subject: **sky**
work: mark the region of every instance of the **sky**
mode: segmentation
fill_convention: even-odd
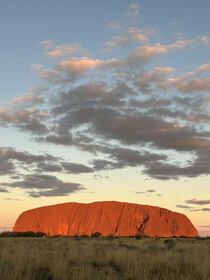
[[[0,33],[1,37],[0,68],[1,79],[0,92],[0,231],[11,230],[15,221],[22,211],[42,206],[66,202],[121,201],[158,206],[183,213],[189,217],[202,236],[210,235],[210,34],[209,1],[183,0],[185,1],[153,0],[131,1],[127,0],[87,1],[76,0],[14,1],[0,1]]]

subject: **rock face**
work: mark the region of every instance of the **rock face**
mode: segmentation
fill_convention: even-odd
[[[199,235],[196,229],[187,217],[183,214],[178,213],[162,208],[152,206],[128,203],[111,201],[105,202],[95,202],[87,204],[79,203],[66,203],[55,205],[42,207],[26,211],[21,214],[14,225],[13,232],[23,232],[27,231],[40,232],[44,232],[50,236],[57,235],[91,235],[92,233],[99,232],[104,236],[111,234],[118,236],[134,236],[138,234],[145,236],[170,237],[177,236],[195,237]]]

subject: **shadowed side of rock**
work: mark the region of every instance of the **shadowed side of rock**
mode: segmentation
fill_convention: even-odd
[[[190,237],[194,237],[198,236],[198,232],[189,219],[185,215],[158,207],[136,204],[111,201],[104,202],[95,202],[87,204],[83,203],[67,203],[42,207],[26,211],[21,214],[14,225],[13,232],[24,232],[28,231],[39,232],[44,232],[50,236],[57,235],[66,235],[70,236],[79,235],[91,235],[92,233],[99,232],[104,236],[111,234],[115,236],[135,236],[137,233],[143,236],[158,237],[178,237],[183,236]]]

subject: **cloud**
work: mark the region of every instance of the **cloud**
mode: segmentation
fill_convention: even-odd
[[[41,79],[48,82],[52,82],[61,81],[61,76],[59,72],[59,71],[47,69],[43,69],[43,70],[40,75]]]
[[[54,70],[48,69],[43,69],[41,73],[41,78],[46,81],[50,81],[55,82],[62,83],[78,79],[84,77],[88,70],[96,69],[100,72],[105,70],[108,71],[112,70],[117,71],[128,68],[133,67],[141,67],[154,59],[160,55],[167,53],[168,51],[167,47],[158,43],[154,45],[147,45],[136,48],[133,52],[123,59],[118,59],[114,58],[107,60],[94,59],[87,57],[77,58],[73,57],[62,61],[56,64]],[[122,47],[129,43],[128,37],[123,37],[117,36],[115,41],[108,41],[107,44],[113,46],[120,46]]]
[[[138,191],[136,192],[134,193],[136,194],[144,194],[146,192]]]
[[[120,30],[121,28],[120,24],[119,24],[114,21],[113,22],[109,22],[108,25],[109,28],[113,30]]]
[[[80,59],[72,58],[68,59],[59,63],[58,63],[56,67],[60,70],[72,75],[76,75],[84,72],[90,69],[92,69],[96,67],[100,64],[100,60],[97,59],[95,60],[85,57],[84,57]]]
[[[129,38],[126,36],[115,36],[113,41],[107,41],[106,44],[107,46],[114,47],[120,47],[122,48],[127,46],[130,42]]]
[[[179,118],[190,121],[197,121],[201,122],[201,116],[204,121],[206,119],[199,114],[194,115],[194,120],[190,118],[189,107],[195,112],[205,101],[201,99],[196,100],[185,98],[177,97],[173,99],[167,98],[158,99],[154,98],[141,99],[137,100],[135,91],[125,83],[120,82],[114,87],[107,89],[106,83],[94,83],[75,87],[67,91],[62,92],[57,99],[54,99],[53,104],[52,113],[56,119],[57,126],[53,133],[37,138],[38,141],[41,141],[77,147],[82,150],[93,152],[99,152],[108,156],[107,160],[92,160],[94,170],[121,168],[128,166],[145,166],[144,173],[157,179],[167,180],[171,178],[177,179],[181,176],[194,177],[203,174],[209,174],[209,160],[207,155],[210,150],[209,131],[201,131],[187,124],[184,125],[177,121]],[[194,152],[194,159],[183,166],[176,164],[166,162],[168,157],[164,153],[160,155],[160,149],[164,151],[171,150],[179,152]],[[149,82],[153,81],[160,82],[164,75],[170,74],[174,68],[159,66],[153,70],[139,75]],[[104,146],[92,144],[99,139],[102,139],[109,143],[109,141],[117,141],[119,145],[123,145],[128,146],[127,150],[123,149],[118,146],[108,148],[109,144]],[[144,146],[146,142],[155,149],[159,149],[159,152],[153,153],[147,153],[146,150],[141,152],[132,145],[139,145]],[[81,127],[79,139],[73,130]],[[172,105],[179,106],[179,110],[175,110],[171,108]],[[170,116],[171,120],[164,118]]]
[[[202,208],[200,209],[199,210],[199,211],[210,212],[210,208]]]
[[[28,105],[26,104],[30,104],[34,105],[37,104],[41,104],[45,101],[43,99],[36,94],[25,94],[23,95],[12,99],[12,103],[16,104],[20,104],[24,106]]]
[[[30,67],[31,71],[35,71],[36,72],[42,70],[44,66],[39,64],[32,64]]]
[[[185,93],[200,92],[210,91],[210,79],[208,76],[207,78],[201,79],[196,79],[190,80],[185,82],[179,81],[175,83],[175,87],[180,91]]]
[[[4,154],[0,153],[0,175],[4,175],[11,174],[15,171],[15,167],[13,163],[6,157],[5,156]],[[5,191],[1,189],[3,193]]]
[[[105,43],[113,50],[117,47],[125,47],[131,44],[124,57],[110,55],[110,59],[88,55],[79,43],[57,45],[50,39],[40,43],[48,57],[54,59],[59,58],[50,69],[36,63],[31,67],[37,71],[44,86],[44,90],[39,93],[32,92],[16,98],[8,105],[13,107],[0,109],[0,125],[8,127],[16,128],[20,131],[29,133],[34,141],[69,147],[77,149],[82,153],[89,153],[89,163],[73,162],[61,158],[53,160],[44,159],[23,161],[13,157],[14,151],[10,152],[10,158],[0,153],[1,160],[0,167],[1,173],[10,175],[11,182],[16,181],[23,182],[21,178],[11,178],[11,174],[15,172],[21,164],[29,171],[44,175],[44,173],[59,172],[73,174],[88,173],[127,167],[139,168],[141,172],[153,178],[161,180],[178,179],[185,176],[191,178],[202,175],[210,175],[210,133],[209,129],[210,113],[210,100],[208,93],[210,87],[208,74],[210,70],[208,62],[196,67],[190,72],[175,76],[179,69],[175,69],[170,65],[160,64],[159,57],[186,48],[205,44],[208,38],[202,36],[190,39],[179,38],[169,43],[161,42],[153,30],[133,23],[139,14],[140,9],[138,4],[134,3],[130,5],[125,21],[130,24]],[[119,23],[113,22],[108,25],[114,30],[119,30]],[[47,192],[52,190],[43,190]]]
[[[51,116],[50,115],[46,113],[33,109],[27,110],[29,109],[24,109],[22,110],[14,108],[15,109],[0,109],[0,123],[1,123],[6,126],[12,126],[18,128],[19,130],[26,131],[30,132],[34,134],[43,134],[47,133],[48,130],[46,126],[42,121],[42,120],[47,119]],[[20,101],[25,103],[25,100]]]
[[[93,169],[92,168],[82,164],[73,163],[69,162],[62,162],[62,166],[65,172],[68,173],[73,174],[88,173],[93,172]]]
[[[41,42],[40,41],[40,45],[44,47],[45,50],[47,50],[45,53],[46,56],[51,59],[56,59],[60,57],[63,57],[71,55],[77,55],[86,53],[86,50],[82,47],[80,43],[67,44],[59,45],[55,45],[54,41],[52,39],[48,39]],[[39,68],[39,64],[33,64],[32,67],[33,70],[39,70],[42,68],[43,68],[41,64]]]
[[[145,42],[149,40],[145,33],[146,33],[145,30],[142,30],[136,27],[130,27],[128,30],[128,34],[130,35],[132,40],[136,41]]]
[[[29,196],[37,198],[42,197],[46,197],[65,196],[75,192],[81,191],[86,189],[81,185],[81,184],[69,182],[64,182],[56,177],[57,176],[47,175],[42,175],[35,174],[31,175],[24,175],[22,180],[9,183],[4,183],[4,187],[5,186],[12,188],[19,188],[25,190],[26,190],[26,194],[30,195]]]
[[[168,52],[167,46],[158,43],[154,45],[148,44],[138,47],[132,51],[129,55],[122,59],[113,58],[106,60],[98,59],[94,59],[86,56],[78,58],[74,57],[64,59],[60,62],[58,62],[54,65],[54,69],[49,69],[42,67],[37,66],[40,77],[43,81],[60,84],[65,84],[73,82],[86,77],[87,79],[88,70],[96,70],[95,74],[103,73],[105,71],[113,71],[117,73],[124,70],[134,68],[132,69],[144,68],[142,67],[155,59],[159,56]],[[113,47],[113,46],[124,47],[130,43],[132,39],[127,36],[115,36],[113,41],[107,41],[106,44]]]
[[[4,189],[0,187],[0,193],[8,193],[8,190]]]
[[[44,40],[40,42],[40,45],[47,49],[49,49],[53,47],[54,43],[55,42],[51,39],[47,39],[49,40]]]
[[[0,147],[0,175],[9,174],[15,174],[16,167],[16,163],[21,163],[21,167],[26,167],[23,165],[41,164],[39,163],[51,164],[56,161],[59,161],[59,158],[51,155],[50,154],[36,155],[27,152],[17,151],[13,148],[9,147]],[[19,178],[16,176],[11,176],[11,178],[15,179]]]
[[[143,72],[140,76],[141,80],[141,84],[143,80],[144,85],[147,89],[147,91],[151,91],[152,89],[153,84],[155,84],[157,88],[164,89],[168,89],[168,87],[167,80],[174,70],[174,68],[170,67],[165,67],[161,65],[160,65],[155,68],[156,69],[149,71],[151,72]]]
[[[129,7],[127,13],[126,11],[126,16],[129,17],[137,17],[139,14],[140,10],[140,6],[136,3],[131,3]]]
[[[210,72],[210,63],[206,63],[202,65],[198,67],[197,66],[197,71],[202,73],[205,72]]]
[[[0,227],[0,232],[8,231],[12,231],[13,226],[4,226]]]
[[[151,162],[155,160],[161,160],[165,158],[165,155],[157,154],[144,151],[139,152],[138,150],[129,149],[123,148],[111,147],[113,148],[107,147],[99,147],[98,150],[103,153],[108,155],[109,160],[104,160],[96,159],[91,162],[93,164],[94,170],[98,171],[99,170],[120,169],[126,167],[134,167],[143,166],[147,164],[149,162]]]
[[[197,40],[203,44],[207,46],[209,46],[210,44],[208,36],[197,36]]]
[[[152,194],[156,193],[156,190],[150,189],[149,190],[143,191],[137,191],[133,193],[138,194],[145,194],[149,193]],[[156,194],[157,196],[161,196],[161,194]]]
[[[210,199],[208,200],[203,200],[192,199],[184,201],[189,204],[193,204],[200,205],[210,204]]]
[[[140,47],[135,50],[125,59],[125,63],[132,64],[140,62],[145,63],[147,63],[154,59],[160,55],[167,53],[168,51],[167,47],[158,43],[154,45],[147,45]]]
[[[209,162],[209,153],[206,157],[201,153],[202,154],[198,154],[197,158],[195,158],[193,162],[189,162],[187,166],[180,166],[177,164],[164,163],[159,161],[155,162],[151,162],[147,163],[144,173],[150,176],[151,177],[162,180],[174,179],[178,179],[181,176],[191,177],[196,177],[200,175],[206,175],[210,173]]]
[[[147,32],[146,30],[142,30],[136,27],[130,27],[128,30],[120,35],[114,36],[111,41],[107,41],[105,44],[110,47],[115,47],[124,48],[126,47],[134,41],[141,42],[147,42],[149,39],[146,34]]]
[[[177,208],[186,209],[193,209],[193,208],[187,205],[182,205],[178,204],[180,205],[176,205]]]
[[[90,166],[85,165],[68,161],[64,161],[63,158],[53,156],[47,153],[36,155],[30,153],[25,151],[18,151],[10,147],[0,147],[0,175],[11,174],[10,179],[15,180],[20,179],[22,176],[13,176],[17,170],[21,168],[25,171],[27,170],[31,170],[35,171],[40,174],[46,172],[59,172],[71,174],[77,174],[94,172],[94,169]],[[0,189],[1,192],[6,192],[6,189]]]
[[[201,227],[204,228],[202,227],[206,228],[210,228],[210,225],[199,225],[199,227]]]
[[[192,42],[191,40],[178,40],[172,43],[167,46],[169,50],[170,49],[182,49],[184,48]]]
[[[4,198],[4,200],[13,201],[21,201],[21,199],[9,198]]]
[[[83,48],[82,48],[81,44],[77,43],[75,43],[71,45],[60,45],[56,46],[51,50],[45,53],[47,57],[51,59],[55,59],[59,57],[64,57],[66,56],[79,54],[86,53],[86,50]]]

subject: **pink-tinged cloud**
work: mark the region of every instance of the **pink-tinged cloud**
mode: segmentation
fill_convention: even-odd
[[[48,58],[53,59],[57,59],[55,58],[67,56],[75,54],[84,53],[86,52],[84,48],[82,48],[81,44],[77,43],[75,43],[71,45],[60,45],[53,48],[52,50],[45,53],[48,57]]]
[[[45,69],[44,69],[41,74],[41,79],[45,81],[54,81],[60,78],[60,76],[59,72],[55,70]]]
[[[25,103],[36,104],[40,104],[44,102],[43,99],[34,94],[25,94],[23,95],[12,99],[12,103],[18,104],[20,103],[27,104]]]
[[[134,61],[138,62],[139,61],[144,62],[148,62],[160,55],[167,53],[168,51],[167,47],[158,43],[154,45],[146,45],[138,48],[132,53],[127,57],[127,61],[134,62]]]
[[[107,60],[94,59],[87,57],[78,58],[74,57],[67,59],[55,64],[54,68],[53,70],[47,69],[41,69],[42,71],[40,76],[42,80],[53,82],[58,82],[63,83],[77,79],[83,75],[88,70],[97,68],[100,70],[115,70],[122,68],[129,68],[131,65],[141,67],[141,65],[146,64],[160,55],[168,52],[167,47],[158,43],[154,45],[145,45],[136,49],[129,55],[123,59],[114,58]],[[64,72],[66,75],[66,77],[63,76]]]
[[[36,117],[40,119],[45,119],[50,117],[51,116],[47,113],[39,112],[41,111],[33,109],[29,110],[17,111],[14,110],[0,109],[0,120],[6,121],[9,122],[21,123],[22,122],[27,122],[32,118]]]
[[[207,46],[210,44],[210,42],[208,36],[199,36],[197,37],[198,41],[199,41],[203,44]]]
[[[130,42],[129,38],[126,36],[115,36],[113,41],[107,41],[106,44],[107,46],[114,47],[126,47]]]
[[[46,53],[46,55],[49,57],[47,58],[53,59],[63,56],[63,54],[62,50],[58,49],[53,49],[55,50]]]
[[[132,28],[129,28],[128,32],[132,39],[136,41],[144,41],[142,42],[148,41],[148,37],[145,35],[143,31],[138,28],[134,27],[130,27]]]
[[[210,89],[210,79],[208,76],[207,78],[201,79],[195,79],[184,82],[181,81],[176,84],[176,88],[180,91],[186,93],[198,91],[197,92],[205,91],[209,91]]]
[[[101,61],[98,59],[96,59],[96,60],[85,57],[84,57],[80,59],[72,58],[65,60],[57,64],[57,67],[58,69],[70,74],[77,74],[82,73],[90,69],[92,69],[100,65]]]
[[[141,76],[142,79],[147,82],[158,82],[165,81],[166,77],[171,74],[174,70],[175,69],[171,67],[167,67],[159,66],[152,70],[153,71],[143,73]]]
[[[43,69],[43,65],[37,64],[32,64],[30,67],[31,71],[41,71],[39,70]]]
[[[54,43],[55,42],[51,39],[47,39],[49,40],[44,40],[40,42],[40,45],[44,47],[45,49],[49,49],[53,47]]]
[[[173,43],[168,45],[167,48],[170,49],[182,49],[184,48],[192,42],[189,40],[178,40]]]
[[[198,67],[197,66],[197,71],[200,72],[210,72],[210,63],[207,63],[202,65]]]

